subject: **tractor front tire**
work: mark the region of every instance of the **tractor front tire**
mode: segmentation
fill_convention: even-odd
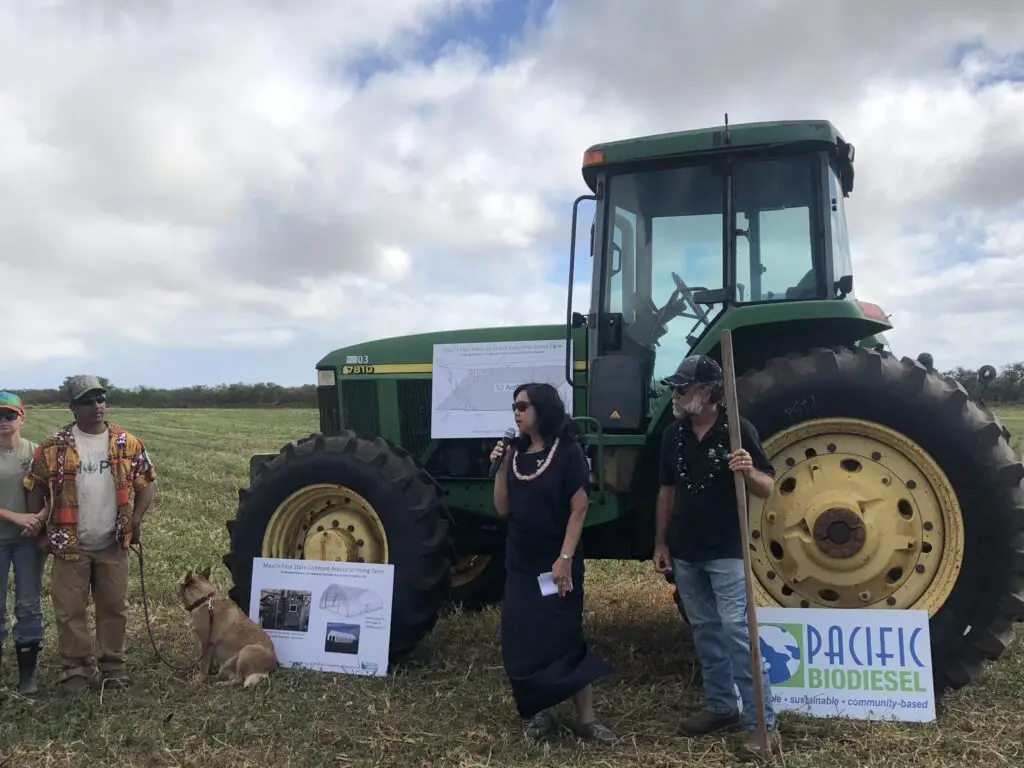
[[[988,408],[972,400],[958,382],[927,369],[916,361],[862,348],[819,349],[774,359],[738,378],[739,412],[753,423],[767,447],[776,436],[776,486],[772,497],[780,495],[783,473],[790,472],[792,493],[799,483],[814,485],[813,494],[827,493],[834,506],[852,505],[854,485],[874,470],[866,520],[899,514],[932,536],[941,529],[950,541],[936,541],[954,553],[938,575],[925,555],[904,571],[902,585],[919,578],[923,593],[908,608],[934,602],[930,625],[935,694],[972,683],[981,676],[984,662],[997,660],[1012,643],[1015,622],[1024,617],[1024,462],[1008,441],[1008,434]],[[769,601],[776,604],[828,605],[800,592],[805,583],[782,584],[783,550],[776,540],[773,549],[756,528],[770,524],[752,509],[750,544],[761,564],[754,569],[764,594],[791,595]],[[845,464],[854,472],[863,465],[859,480],[839,469],[838,455],[870,444],[858,437],[874,430],[890,442],[888,447],[868,448]],[[892,467],[911,467],[904,457],[917,455],[917,475],[938,478],[935,493],[920,482],[906,483]],[[947,525],[920,522],[921,508],[953,510],[961,510]],[[931,544],[915,540],[901,557],[913,558],[931,551]],[[885,607],[896,603],[894,596],[880,600],[877,591],[865,607]],[[836,580],[835,591],[820,589],[831,600],[844,587]],[[792,546],[814,546],[795,539],[785,539]],[[830,508],[828,514],[855,515]],[[962,551],[952,534],[963,539]]]
[[[387,537],[388,561],[395,566],[390,639],[390,660],[395,661],[409,653],[434,627],[449,592],[450,570],[454,555],[449,535],[449,522],[435,485],[407,451],[378,437],[366,437],[347,431],[331,436],[317,434],[286,444],[275,458],[259,467],[249,489],[240,489],[236,518],[227,523],[231,551],[222,559],[234,580],[229,595],[248,615],[250,604],[253,558],[265,556],[264,536],[272,516],[284,500],[300,489],[319,484],[336,484],[357,493],[373,508]]]
[[[504,545],[489,554],[472,554],[460,555],[458,565],[453,571],[450,599],[451,604],[467,611],[480,611],[492,605],[500,604],[504,597],[505,573],[505,558]]]

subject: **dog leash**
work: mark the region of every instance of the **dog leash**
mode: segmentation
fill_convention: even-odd
[[[183,673],[191,672],[202,660],[208,649],[212,634],[214,616],[213,615],[212,603],[208,603],[208,612],[210,623],[207,641],[203,644],[199,656],[191,663],[184,667],[177,666],[166,660],[158,648],[153,634],[148,607],[148,601],[145,584],[144,567],[144,558],[141,541],[129,545],[136,554],[139,562],[139,570],[140,586],[147,631],[151,645],[158,660],[173,670]]]

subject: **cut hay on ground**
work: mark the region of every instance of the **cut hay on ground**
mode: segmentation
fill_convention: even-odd
[[[100,766],[228,768],[334,766],[475,767],[490,766],[618,766],[735,765],[721,738],[688,739],[675,735],[679,720],[702,700],[690,641],[668,596],[666,584],[646,564],[588,563],[586,630],[596,649],[617,667],[620,675],[597,686],[599,711],[622,739],[613,747],[582,746],[567,736],[542,747],[524,741],[500,664],[497,612],[446,617],[408,665],[379,680],[287,670],[254,690],[227,689],[182,679],[156,661],[147,640],[134,560],[128,659],[136,682],[131,691],[109,691],[66,700],[51,690],[58,675],[51,627],[42,661],[42,695],[31,700],[10,692],[0,707],[0,765],[21,768],[40,766]],[[226,548],[225,520],[232,514],[238,486],[244,484],[248,456],[315,430],[316,414],[304,411],[187,411],[122,411],[111,416],[146,439],[161,476],[157,504],[143,528],[148,584],[155,634],[165,656],[179,665],[195,659],[197,649],[187,634],[186,615],[173,598],[173,584],[188,567],[214,566],[213,577],[223,591],[230,585],[220,559]],[[947,698],[938,724],[910,725],[837,722],[782,717],[783,756],[778,764],[794,767],[1024,765],[1024,655],[1019,647],[988,670],[981,683]],[[35,439],[59,424],[67,412],[36,410],[26,433]],[[1012,414],[1006,423],[1015,434],[1024,431],[1024,420]],[[13,657],[5,648],[4,675],[13,672]]]

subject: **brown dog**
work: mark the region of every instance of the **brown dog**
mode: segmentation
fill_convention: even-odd
[[[190,615],[192,631],[201,647],[202,654],[198,672],[202,679],[208,679],[214,662],[219,666],[217,677],[221,684],[231,684],[242,681],[245,689],[266,678],[278,668],[278,662],[272,640],[260,626],[246,615],[232,600],[218,596],[210,580],[210,569],[206,568],[198,572],[188,571],[177,587],[177,595]]]

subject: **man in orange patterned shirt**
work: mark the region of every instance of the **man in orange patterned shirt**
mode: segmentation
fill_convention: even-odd
[[[156,473],[142,441],[119,426],[105,421],[106,390],[96,376],[75,376],[68,381],[68,396],[75,421],[39,443],[23,483],[28,492],[28,511],[46,526],[46,544],[54,558],[50,587],[59,652],[63,669],[61,688],[71,692],[85,689],[97,666],[105,685],[123,687],[129,683],[125,658],[125,638],[127,622],[128,546],[139,538],[139,526],[152,501]],[[97,661],[87,627],[87,608],[91,588],[96,616]]]

